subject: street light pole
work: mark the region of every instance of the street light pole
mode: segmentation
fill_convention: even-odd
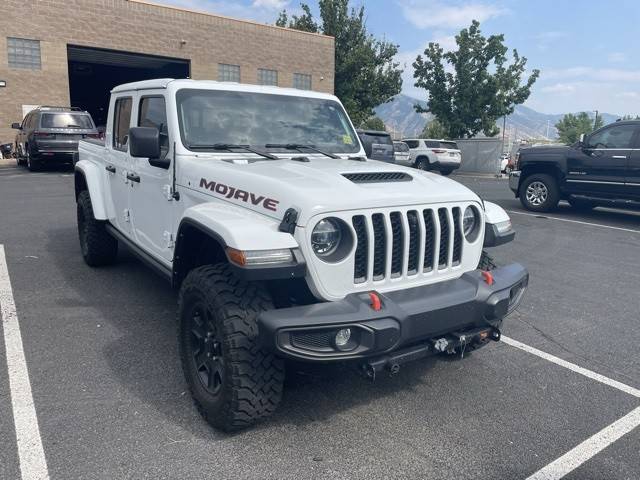
[[[503,153],[505,153],[505,142],[506,124],[506,116],[507,115],[503,116],[503,120],[502,137],[503,149]]]
[[[595,110],[595,114],[593,130],[597,129],[596,128],[598,117],[598,112],[599,114],[598,110]]]

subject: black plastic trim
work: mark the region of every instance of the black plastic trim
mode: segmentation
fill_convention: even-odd
[[[499,232],[495,224],[491,224],[487,223],[485,227],[484,247],[493,247],[502,245],[512,241],[515,237],[515,232],[512,227],[509,231],[502,233]]]
[[[127,246],[130,251],[157,273],[168,281],[172,282],[172,272],[170,268],[165,266],[158,260],[143,250],[130,239],[111,224],[106,224],[106,230],[120,242]]]
[[[319,362],[326,362],[370,357],[393,351],[421,341],[472,328],[498,328],[504,318],[510,311],[510,294],[513,287],[528,285],[528,271],[518,263],[492,270],[494,282],[491,286],[485,282],[479,270],[465,273],[459,278],[430,285],[401,290],[378,295],[382,301],[382,309],[378,311],[373,310],[368,291],[348,295],[342,300],[268,311],[261,313],[258,319],[260,341],[264,348],[268,349],[283,357]],[[367,329],[373,333],[372,347],[365,349],[357,349],[353,352],[312,352],[289,349],[282,334],[294,330],[334,329],[346,327]]]
[[[281,279],[302,278],[306,276],[306,262],[298,248],[292,249],[296,263],[282,265],[252,266],[242,267],[229,261],[229,263],[238,277],[247,281],[272,280]],[[219,234],[208,227],[192,219],[186,218],[180,222],[178,230],[175,252],[180,252],[179,246],[182,239],[181,234],[185,225],[188,225],[198,229],[218,242],[226,253],[227,244]],[[180,257],[174,257],[174,268],[173,273],[174,283],[177,283],[181,274],[179,270],[180,261]]]
[[[299,249],[292,249],[293,254],[295,259],[295,263],[280,265],[272,265],[266,266],[258,265],[242,267],[231,262],[229,262],[233,269],[235,274],[240,278],[247,281],[257,281],[283,279],[305,278],[306,274],[306,263]]]

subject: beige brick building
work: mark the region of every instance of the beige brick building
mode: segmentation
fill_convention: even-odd
[[[0,4],[0,143],[12,142],[15,135],[9,124],[22,121],[23,111],[31,105],[73,105],[89,110],[98,124],[102,123],[110,88],[120,83],[151,78],[166,77],[239,81],[245,83],[259,83],[334,92],[334,39],[330,37],[150,3],[142,0],[3,0]]]

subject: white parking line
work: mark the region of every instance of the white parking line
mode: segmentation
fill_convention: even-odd
[[[21,336],[20,329],[5,256],[4,246],[0,244],[0,309],[6,352],[11,400],[16,435],[21,476],[23,480],[43,480],[48,479],[49,475],[41,439]]]
[[[579,366],[555,356],[537,349],[513,339],[502,335],[501,340],[505,343],[539,357],[577,373],[596,381],[617,389],[630,395],[640,398],[640,390]]]
[[[640,425],[640,406],[575,447],[571,450],[533,474],[526,480],[558,480],[571,472],[620,438]],[[550,354],[503,335],[501,339],[505,343],[596,381],[619,390],[640,399],[640,390],[569,362]]]
[[[556,480],[560,479],[571,472],[611,444],[640,425],[640,406],[636,409],[600,431],[551,463],[547,465],[527,478],[527,480]]]
[[[547,219],[579,224],[615,230],[636,233],[640,233],[640,230],[632,229],[601,224],[581,221],[549,216],[542,213],[540,214],[533,214],[510,210],[505,210],[509,213],[526,216],[529,216],[538,218],[543,217]]]

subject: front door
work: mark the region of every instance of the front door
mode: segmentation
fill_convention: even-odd
[[[173,258],[174,233],[171,228],[173,201],[170,194],[171,180],[171,169],[151,165],[148,158],[131,158],[135,181],[132,183],[130,205],[132,217],[132,224],[137,244],[157,258],[166,262],[171,262]],[[161,159],[171,158],[172,150],[167,127],[167,117],[165,99],[161,94],[150,94],[137,98],[135,113],[137,126],[156,128],[160,131],[161,153]]]
[[[636,134],[629,158],[628,167],[626,178],[626,189],[630,198],[637,202],[640,202],[640,132]]]
[[[625,184],[629,158],[632,151],[632,144],[637,128],[635,124],[618,124],[614,123],[603,128],[588,136],[582,145],[571,149],[567,161],[567,187],[570,192],[614,197],[625,195]]]
[[[106,143],[108,152],[105,161],[105,167],[106,183],[108,187],[113,214],[112,221],[121,232],[127,236],[131,236],[131,218],[129,206],[130,182],[127,177],[131,169],[130,159],[128,149],[128,134],[131,123],[132,115],[133,97],[125,95],[112,99],[113,121],[107,130]]]

